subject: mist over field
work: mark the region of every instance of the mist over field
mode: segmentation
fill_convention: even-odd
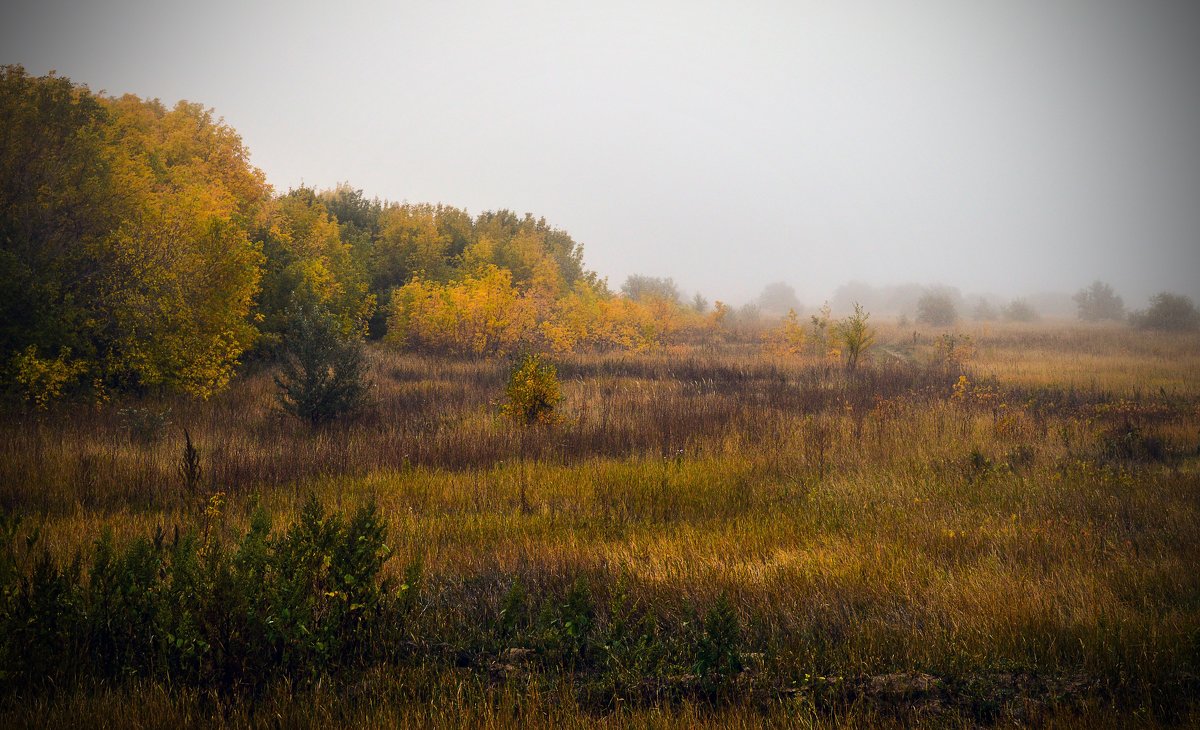
[[[1057,727],[1200,727],[1200,144],[1200,11],[1181,1],[655,2],[49,2],[9,2],[0,12],[0,727]]]
[[[278,192],[302,185],[327,189],[342,181],[384,200],[454,204],[474,214],[502,208],[544,216],[584,245],[587,264],[616,287],[632,273],[674,278],[683,293],[744,304],[775,280],[790,282],[804,306],[814,308],[849,283],[943,285],[1002,301],[1019,296],[1058,300],[1097,279],[1110,282],[1134,308],[1162,289],[1200,295],[1200,144],[1200,89],[1194,82],[1200,12],[1187,2],[1043,2],[657,3],[461,2],[349,3],[77,3],[56,1],[6,3],[0,28],[0,63],[21,63],[34,75],[54,70],[99,92],[201,102],[235,128]]]

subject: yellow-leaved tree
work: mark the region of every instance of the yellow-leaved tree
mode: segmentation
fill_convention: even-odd
[[[806,330],[794,308],[789,310],[787,314],[783,317],[779,328],[768,333],[766,337],[768,348],[778,354],[783,355],[796,355],[803,352],[806,340]]]
[[[248,164],[248,155],[236,133],[198,105],[181,102],[169,110],[160,103],[126,96],[106,102],[111,115],[107,154],[116,193],[121,198],[119,222],[108,235],[94,242],[91,300],[95,316],[88,321],[92,337],[102,344],[102,367],[107,380],[144,386],[166,385],[204,398],[226,385],[242,352],[252,343],[256,333],[249,316],[259,282],[262,253],[249,232],[260,223],[270,193],[261,173]]]
[[[533,304],[513,286],[511,272],[490,264],[478,274],[465,276],[460,281],[441,283],[417,277],[392,293],[386,341],[403,348],[423,348],[437,351],[476,355],[502,354],[512,352],[533,333],[536,318]]]
[[[340,227],[335,219],[329,215],[322,200],[310,189],[302,187],[272,201],[263,242],[265,257],[264,277],[259,303],[265,350],[275,349],[288,325],[290,313],[298,309],[319,309],[331,315],[343,336],[362,336],[375,307],[375,296],[369,292],[368,273],[354,257],[350,245],[342,240]]]

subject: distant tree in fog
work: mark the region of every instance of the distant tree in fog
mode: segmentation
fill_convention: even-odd
[[[1097,280],[1088,287],[1080,290],[1072,297],[1077,306],[1078,316],[1080,320],[1091,322],[1105,320],[1122,320],[1125,315],[1125,308],[1122,298],[1114,292],[1113,288],[1108,284]]]
[[[631,299],[640,300],[655,298],[677,303],[680,299],[680,294],[675,283],[672,278],[650,276],[634,274],[629,276],[621,287],[622,292]]]
[[[973,311],[973,318],[978,321],[992,321],[998,318],[998,313],[995,307],[986,299],[981,298],[976,305]]]
[[[751,302],[745,304],[739,308],[736,313],[737,318],[743,323],[757,323],[761,318],[762,314],[761,309],[756,303]]]
[[[939,292],[929,292],[920,297],[917,303],[917,321],[934,326],[946,326],[954,324],[957,320],[958,316],[954,301],[947,293]]]
[[[1001,308],[1001,314],[1005,320],[1013,322],[1030,322],[1037,319],[1038,315],[1035,309],[1026,300],[1017,298],[1013,300]]]
[[[852,281],[838,287],[830,300],[832,310],[841,313],[853,312],[854,303],[859,303],[868,310],[877,314],[882,313],[896,314],[913,311],[921,295],[927,292],[927,288],[915,283],[876,286],[859,281]],[[937,287],[937,291],[947,293],[955,302],[959,297],[957,290],[948,287]]]
[[[1144,329],[1181,332],[1200,329],[1200,315],[1193,301],[1188,297],[1168,292],[1161,292],[1150,299],[1150,306],[1147,310],[1135,312],[1130,316],[1130,321],[1134,326]]]
[[[800,310],[801,306],[793,287],[784,282],[780,281],[766,285],[757,299],[757,303],[763,312],[770,314],[784,314],[792,310]]]

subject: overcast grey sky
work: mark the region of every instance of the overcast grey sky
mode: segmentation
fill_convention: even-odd
[[[818,303],[844,281],[940,283],[1011,296],[1050,290],[1073,291],[1097,278],[1111,281],[1134,307],[1162,288],[1200,295],[1200,11],[1188,0],[964,0],[787,2],[338,2],[70,2],[5,3],[0,22],[0,63],[19,63],[37,75],[53,69],[97,91],[204,103],[240,132],[256,163],[279,191],[302,183],[323,188],[344,181],[381,198],[533,213],[568,231],[585,246],[585,261],[616,286],[630,273],[672,276],[685,290],[737,301],[751,297],[768,281],[788,280],[806,304]]]

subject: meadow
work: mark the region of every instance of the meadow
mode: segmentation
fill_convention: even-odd
[[[270,369],[254,367],[207,402],[166,395],[7,413],[0,424],[0,505],[5,516],[3,581],[8,615],[26,621],[6,638],[0,711],[4,724],[425,725],[518,726],[997,725],[1114,726],[1200,723],[1200,335],[1045,322],[964,326],[953,332],[886,324],[856,371],[827,356],[773,354],[751,333],[651,350],[556,356],[563,399],[553,423],[523,429],[500,415],[509,360],[425,356],[371,348],[372,407],[354,418],[314,429],[280,411]],[[238,577],[257,546],[301,545],[304,529],[329,536],[324,567],[345,559],[364,572],[337,576],[308,607],[315,622],[337,613],[336,644],[305,644],[310,628],[260,639],[293,662],[267,677],[231,646],[200,642],[205,619],[172,615],[196,587],[217,615],[271,603]],[[138,560],[151,567],[139,574],[161,602],[96,601],[100,578],[137,573]],[[178,589],[183,555],[195,555],[197,575],[233,577]],[[138,633],[138,624],[192,627],[186,652],[181,638]],[[47,601],[83,624],[47,623]],[[246,647],[259,646],[245,625],[235,632]],[[255,515],[269,515],[273,544]]]

